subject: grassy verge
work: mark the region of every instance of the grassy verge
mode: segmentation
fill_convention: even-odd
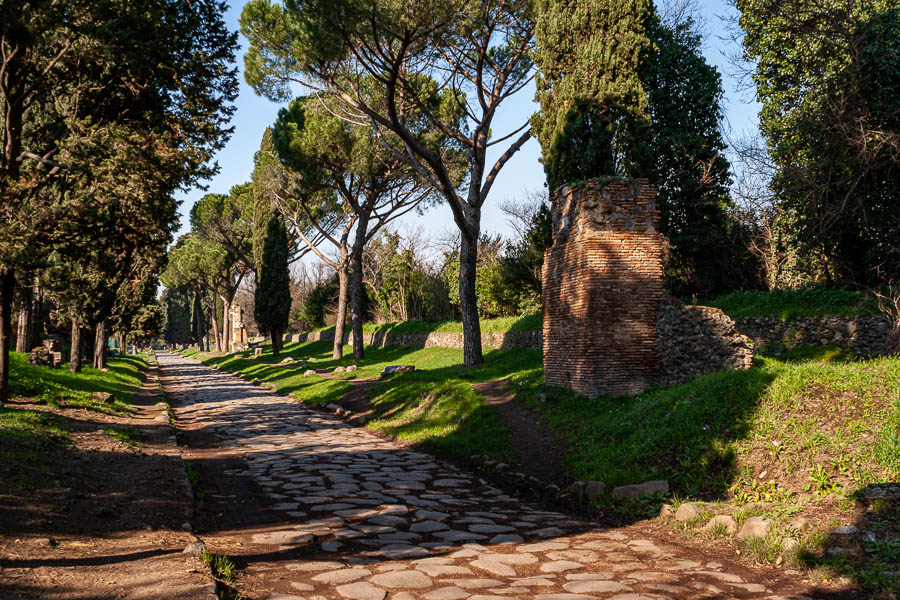
[[[107,372],[86,368],[80,373],[74,374],[63,368],[34,367],[27,362],[26,355],[12,352],[10,356],[10,394],[12,402],[0,409],[0,479],[14,483],[16,490],[27,493],[40,477],[51,474],[53,455],[69,447],[70,439],[61,419],[51,411],[21,408],[20,403],[27,402],[57,408],[76,408],[105,413],[128,413],[135,389],[140,385],[140,371],[147,365],[141,356],[127,356],[110,359]],[[133,447],[138,447],[139,439],[135,431],[111,428],[106,433]],[[92,399],[91,392],[109,392],[115,399],[109,404]]]
[[[13,352],[11,356],[10,398],[29,398],[40,404],[58,407],[82,408],[98,412],[115,413],[126,413],[132,401],[135,388],[140,385],[140,372],[146,368],[147,364],[145,355],[125,355],[109,359],[106,372],[85,366],[80,373],[71,373],[64,364],[61,368],[34,367],[27,362],[27,355]],[[92,400],[92,392],[104,392],[112,394],[114,400],[110,404]]]
[[[777,359],[763,356],[750,371],[712,373],[671,389],[653,389],[636,397],[588,399],[564,390],[544,388],[538,374],[513,377],[520,398],[532,404],[552,426],[571,437],[563,469],[571,479],[605,481],[609,487],[654,479],[668,479],[676,495],[676,506],[685,499],[702,500],[700,517],[676,526],[690,536],[727,538],[739,552],[755,561],[803,567],[820,580],[847,577],[871,589],[898,591],[898,578],[889,574],[900,570],[900,508],[876,503],[867,511],[858,502],[866,484],[900,480],[900,356],[862,359],[836,349],[800,348]],[[750,516],[761,516],[774,522],[769,535],[740,542],[718,530],[702,528],[713,514],[733,515],[739,528]],[[647,516],[657,513],[662,497],[617,506]],[[858,531],[847,540],[830,532],[836,528],[852,524]],[[546,404],[535,403],[538,392],[550,397]],[[801,531],[796,518],[808,521]]]
[[[708,306],[718,308],[733,318],[759,316],[775,317],[785,320],[807,317],[864,315],[878,314],[877,304],[872,296],[863,292],[812,287],[798,290],[776,290],[769,292],[735,292],[699,303]]]

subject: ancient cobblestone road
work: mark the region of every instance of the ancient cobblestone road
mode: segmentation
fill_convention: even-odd
[[[785,598],[766,587],[774,584],[756,571],[680,556],[677,549],[657,541],[638,538],[560,513],[539,510],[434,457],[379,438],[361,428],[353,428],[334,417],[176,355],[159,354],[162,379],[175,407],[177,423],[188,431],[204,431],[220,450],[240,459],[225,475],[247,477],[270,508],[282,515],[276,525],[254,530],[242,545],[244,553],[270,560],[259,568],[268,576],[270,600],[331,599],[372,600],[493,600],[516,599],[557,600],[619,600],[703,598]],[[253,573],[254,561],[249,558],[246,573]],[[286,557],[272,567],[273,555]]]

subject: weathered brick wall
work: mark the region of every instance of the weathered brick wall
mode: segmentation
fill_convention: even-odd
[[[567,387],[587,396],[636,394],[661,378],[656,323],[662,295],[662,243],[657,229],[659,214],[656,205],[656,191],[646,180],[602,179],[559,188],[551,199],[554,244],[545,254],[543,278],[544,338],[544,369],[546,384]]]

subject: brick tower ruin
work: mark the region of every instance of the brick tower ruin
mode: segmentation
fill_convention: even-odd
[[[552,196],[553,244],[545,253],[543,271],[543,316],[545,382],[549,385],[566,387],[588,396],[637,394],[659,379],[660,369],[656,323],[663,291],[662,272],[662,243],[658,232],[659,212],[656,206],[656,190],[644,179],[603,178],[560,188]]]

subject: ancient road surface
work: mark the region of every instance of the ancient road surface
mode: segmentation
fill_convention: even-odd
[[[359,600],[493,600],[516,599],[559,600],[617,600],[709,598],[783,598],[806,589],[776,571],[759,571],[685,555],[667,543],[632,536],[560,513],[539,510],[434,457],[388,441],[289,399],[175,355],[160,354],[161,378],[175,408],[178,425],[185,430],[186,451],[200,469],[221,467],[216,490],[208,500],[224,522],[219,529],[201,524],[199,534],[217,553],[219,545],[235,558],[254,600],[344,599]]]

